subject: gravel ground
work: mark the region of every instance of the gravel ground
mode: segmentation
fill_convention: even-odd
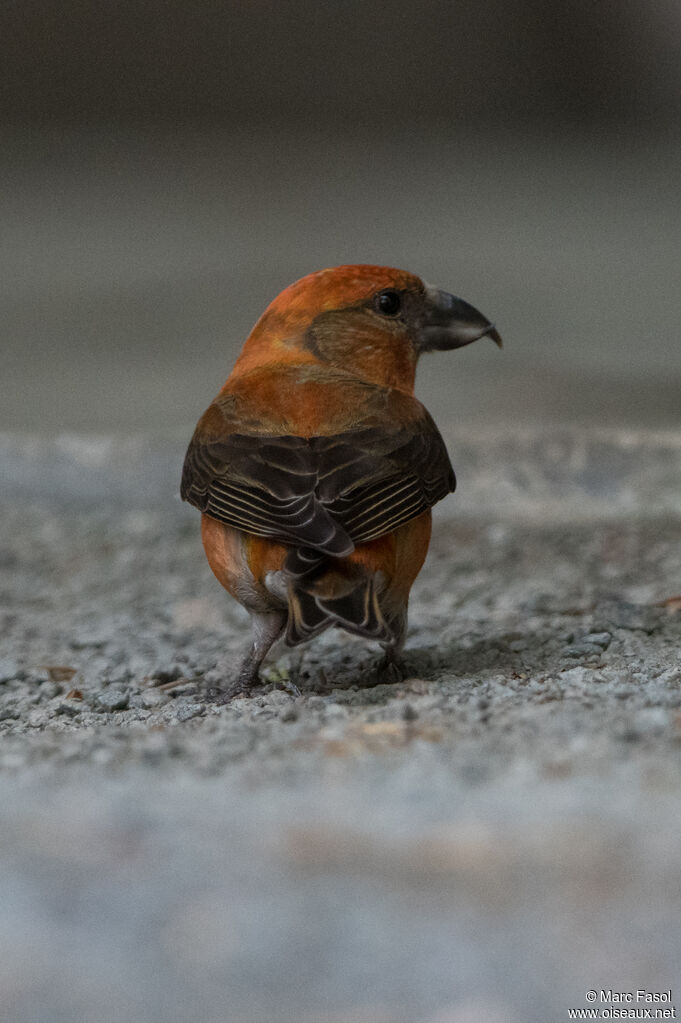
[[[327,634],[298,653],[276,650],[261,691],[220,707],[205,702],[204,691],[229,673],[247,638],[246,615],[222,593],[202,558],[196,514],[175,497],[183,444],[178,438],[1,438],[0,619],[0,906],[0,999],[7,1022],[266,1023],[554,1023],[584,1005],[587,989],[669,991],[681,1004],[681,601],[669,600],[681,592],[681,435],[526,431],[463,433],[448,438],[461,490],[438,511],[431,555],[413,591],[407,679],[384,685],[374,671],[377,650],[339,634]],[[292,676],[303,692],[297,699],[286,688]]]

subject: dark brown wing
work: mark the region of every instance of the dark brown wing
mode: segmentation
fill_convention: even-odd
[[[390,431],[370,429],[330,438],[315,438],[313,442],[319,454],[319,474],[318,493],[323,503],[351,537],[355,544],[369,541],[392,531],[432,506],[455,489],[456,481],[443,440],[431,418],[426,413],[422,420],[410,427]]]
[[[231,434],[218,440],[193,439],[186,454],[180,495],[208,515],[245,532],[315,549],[335,557],[351,553],[354,544],[340,524],[334,519],[317,494],[318,476],[315,454],[310,440],[296,436],[266,437]]]
[[[268,437],[233,434],[213,440],[194,437],[188,449],[183,470],[181,496],[208,515],[241,530],[333,556],[347,555],[356,544],[374,539],[411,520],[455,489],[455,478],[443,440],[425,409],[422,418],[408,427],[370,427],[328,437],[303,438],[294,436]]]

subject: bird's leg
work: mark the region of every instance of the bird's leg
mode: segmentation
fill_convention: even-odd
[[[386,647],[384,656],[380,660],[377,665],[377,674],[380,682],[395,683],[403,681],[404,677],[404,665],[399,651],[392,645]]]
[[[242,689],[248,689],[260,683],[259,669],[273,644],[280,636],[285,628],[287,617],[286,612],[281,611],[251,613],[251,620],[253,631],[253,642],[241,666],[237,680]]]
[[[274,611],[270,612],[250,612],[253,631],[253,641],[240,667],[236,680],[226,688],[213,689],[209,691],[209,697],[219,703],[225,703],[241,693],[247,693],[260,683],[259,669],[273,644],[281,636],[286,624],[287,616],[285,611]]]
[[[391,620],[390,625],[393,632],[393,637],[389,643],[382,644],[385,652],[383,658],[377,663],[377,673],[380,681],[393,682],[401,682],[404,678],[405,673],[404,664],[401,656],[406,637],[407,627],[407,614],[406,609],[399,617]]]

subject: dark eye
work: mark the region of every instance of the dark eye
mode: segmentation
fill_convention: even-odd
[[[384,290],[377,294],[374,301],[376,310],[383,315],[388,316],[396,316],[399,312],[401,308],[401,296],[397,291],[389,289]]]

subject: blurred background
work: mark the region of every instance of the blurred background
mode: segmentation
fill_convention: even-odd
[[[579,423],[663,427],[678,424],[681,390],[679,267],[681,263],[681,7],[676,0],[575,0],[557,5],[535,0],[428,0],[379,4],[372,0],[337,2],[118,2],[25,0],[0,6],[0,287],[2,366],[0,430],[189,430],[224,380],[243,339],[267,303],[289,282],[312,270],[345,262],[375,262],[404,267],[469,300],[496,322],[507,343],[503,352],[483,345],[423,361],[418,390],[440,422]]]

